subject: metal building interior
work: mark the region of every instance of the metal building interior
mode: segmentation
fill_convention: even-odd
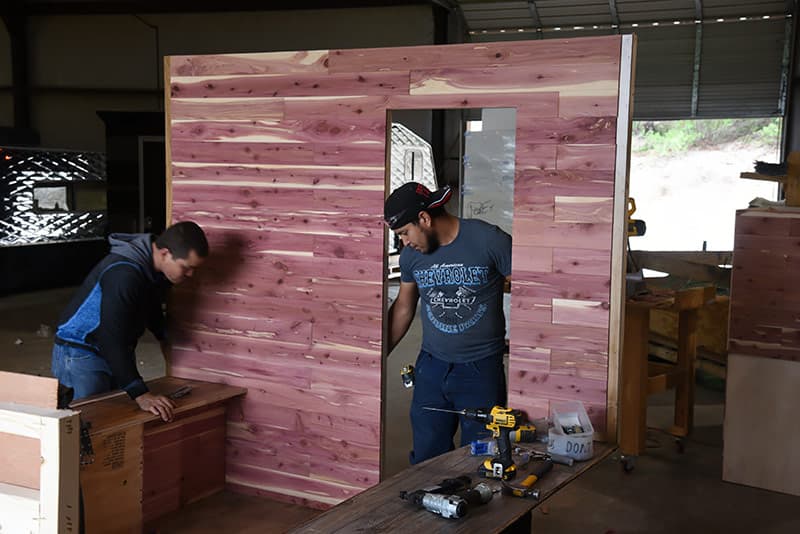
[[[447,0],[257,1],[52,0],[5,0],[0,7],[4,24],[0,35],[0,188],[3,205],[0,214],[0,370],[51,377],[50,356],[58,316],[81,281],[106,252],[109,233],[161,232],[168,223],[169,200],[165,122],[165,56],[177,56],[540,41],[635,34],[637,41],[632,107],[633,121],[760,118],[782,118],[779,150],[783,161],[800,146],[800,108],[793,97],[799,94],[797,0]],[[800,531],[800,521],[793,511],[800,495],[723,482],[723,425],[726,391],[698,385],[694,402],[694,428],[690,435],[678,441],[655,428],[668,428],[673,417],[673,393],[652,394],[648,399],[646,452],[629,465],[618,450],[532,511],[534,532],[600,532],[609,533],[736,532],[787,533]],[[295,502],[279,502],[227,489],[162,516],[148,527],[154,532],[284,532],[316,517],[321,511]],[[385,365],[382,480],[408,468],[410,394],[397,379],[403,366],[416,358],[422,332],[415,325]],[[464,113],[430,109],[397,112],[397,116],[430,144],[439,184],[458,186]],[[149,381],[167,372],[156,339],[149,335],[140,342],[136,356],[142,376]],[[46,207],[48,188],[69,207],[56,215]],[[784,476],[797,479],[799,465],[786,461]],[[791,431],[783,453],[791,456]],[[798,393],[774,402],[796,402]],[[796,336],[797,330],[783,329],[784,336]]]

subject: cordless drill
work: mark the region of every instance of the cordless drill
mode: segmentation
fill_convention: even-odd
[[[512,450],[510,440],[511,431],[518,431],[520,427],[531,428],[525,426],[525,416],[521,411],[500,406],[494,406],[491,410],[481,409],[450,410],[430,407],[424,407],[428,410],[440,411],[459,414],[467,418],[485,423],[487,429],[491,431],[497,442],[498,455],[490,459],[486,459],[478,468],[478,472],[485,477],[506,480],[512,480],[516,474],[516,467],[512,458]]]

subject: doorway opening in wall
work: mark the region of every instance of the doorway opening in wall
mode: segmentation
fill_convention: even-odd
[[[754,161],[779,162],[781,118],[668,121],[635,121],[632,128],[630,192],[636,203],[634,218],[645,220],[647,228],[644,236],[631,238],[630,245],[633,250],[670,251],[730,251],[733,247],[735,210],[746,208],[751,200],[758,197],[773,201],[777,200],[778,183],[743,179],[739,177],[741,172],[752,172]]]
[[[740,178],[741,172],[753,172],[755,160],[776,163],[780,162],[781,118],[750,118],[671,121],[635,121],[632,130],[629,196],[635,200],[635,212],[628,218],[644,221],[646,228],[644,235],[629,235],[628,297],[643,290],[677,296],[678,292],[701,286],[714,286],[715,299],[705,302],[698,312],[696,357],[697,381],[711,389],[722,390],[726,374],[729,294],[733,252],[736,211],[747,208],[751,201],[773,202],[778,200],[778,183]],[[677,312],[659,311],[651,315],[649,352],[661,361],[676,363],[679,326]],[[668,426],[665,419],[647,423],[660,428]]]
[[[388,115],[390,133],[387,142],[389,156],[387,194],[408,181],[420,182],[432,190],[450,185],[454,192],[446,207],[449,213],[464,218],[478,218],[496,225],[511,235],[512,224],[516,123],[516,110],[512,108],[409,110],[391,110]],[[389,477],[409,466],[409,452],[413,447],[409,413],[414,387],[405,388],[400,373],[407,365],[415,365],[422,343],[421,304],[418,303],[416,316],[407,334],[391,353],[384,368],[384,418],[382,477]],[[397,297],[401,281],[399,260],[402,244],[389,230],[387,242],[388,268],[386,284],[387,309]],[[507,334],[510,309],[510,295],[505,293],[504,306]],[[453,437],[457,448],[460,443],[460,433]]]

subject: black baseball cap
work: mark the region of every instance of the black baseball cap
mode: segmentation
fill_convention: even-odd
[[[385,202],[384,213],[385,220],[390,229],[394,230],[412,222],[417,222],[419,211],[428,210],[443,206],[448,202],[452,194],[452,189],[448,186],[432,192],[422,184],[415,182],[409,182],[404,184],[391,193]]]

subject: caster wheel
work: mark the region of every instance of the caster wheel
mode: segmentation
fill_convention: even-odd
[[[635,467],[635,457],[631,456],[620,456],[620,460],[622,468],[624,473],[629,473],[633,471]]]

